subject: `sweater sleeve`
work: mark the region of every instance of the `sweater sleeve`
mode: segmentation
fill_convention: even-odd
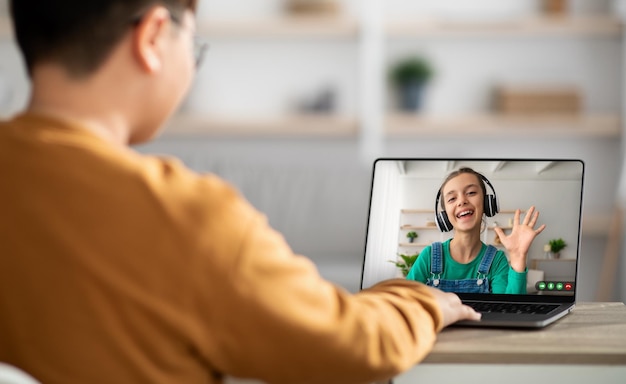
[[[268,226],[264,217],[255,213],[246,231],[248,235],[243,242],[231,270],[224,273],[230,283],[221,287],[219,303],[207,303],[207,321],[218,330],[212,362],[217,370],[231,376],[246,378],[251,377],[274,383],[325,383],[332,382],[351,383],[369,382],[393,376],[409,368],[424,358],[434,345],[436,334],[442,327],[442,314],[434,298],[421,283],[399,279],[386,281],[354,295],[322,279],[311,261],[301,256],[294,255],[282,237]]]

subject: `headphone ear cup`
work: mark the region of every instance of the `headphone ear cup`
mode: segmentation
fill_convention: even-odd
[[[444,211],[439,211],[436,216],[436,220],[437,226],[441,232],[448,232],[452,230],[453,228],[452,224],[449,219],[446,212]]]
[[[487,217],[492,217],[496,215],[499,211],[498,203],[496,195],[488,194],[486,196],[485,194],[484,205],[484,212]]]

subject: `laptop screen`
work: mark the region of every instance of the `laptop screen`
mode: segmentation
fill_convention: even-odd
[[[419,281],[446,291],[471,294],[479,293],[558,296],[574,296],[577,272],[577,259],[579,255],[584,165],[580,160],[549,159],[545,160],[499,159],[379,159],[374,163],[365,255],[361,284],[364,289],[389,278],[404,278]]]

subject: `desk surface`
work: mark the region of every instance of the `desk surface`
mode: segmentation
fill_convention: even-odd
[[[441,333],[433,350],[423,363],[465,363],[488,364],[613,364],[626,365],[626,306],[622,303],[584,303],[577,305],[570,314],[545,328],[538,330],[516,330],[450,327]]]

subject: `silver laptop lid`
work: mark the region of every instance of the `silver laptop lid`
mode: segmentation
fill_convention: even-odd
[[[535,206],[540,213],[535,229],[545,223],[545,228],[530,244],[526,259],[527,273],[515,275],[504,283],[511,285],[509,291],[503,291],[502,281],[494,281],[502,270],[489,270],[489,277],[478,274],[475,279],[479,285],[481,276],[486,281],[492,279],[489,289],[463,289],[447,288],[465,299],[511,300],[561,302],[575,302],[576,282],[580,244],[584,163],[576,159],[494,159],[385,158],[374,161],[365,254],[361,283],[363,289],[389,278],[408,278],[433,285],[446,278],[445,274],[434,274],[432,252],[427,260],[420,260],[429,267],[418,266],[421,252],[426,248],[432,251],[434,242],[442,243],[442,249],[446,249],[446,243],[456,235],[453,223],[463,224],[453,218],[446,223],[444,196],[439,196],[440,187],[450,174],[463,168],[468,168],[480,174],[486,193],[485,199],[481,201],[486,214],[482,215],[480,239],[486,246],[492,245],[499,254],[501,268],[503,264],[502,251],[509,260],[509,252],[499,239],[493,227],[500,227],[506,235],[511,234],[515,221],[515,210],[521,209],[520,224],[531,206]],[[521,276],[525,278],[524,284],[513,281]],[[457,271],[463,268],[462,263],[455,266]],[[564,248],[558,249],[560,244],[565,244]]]

